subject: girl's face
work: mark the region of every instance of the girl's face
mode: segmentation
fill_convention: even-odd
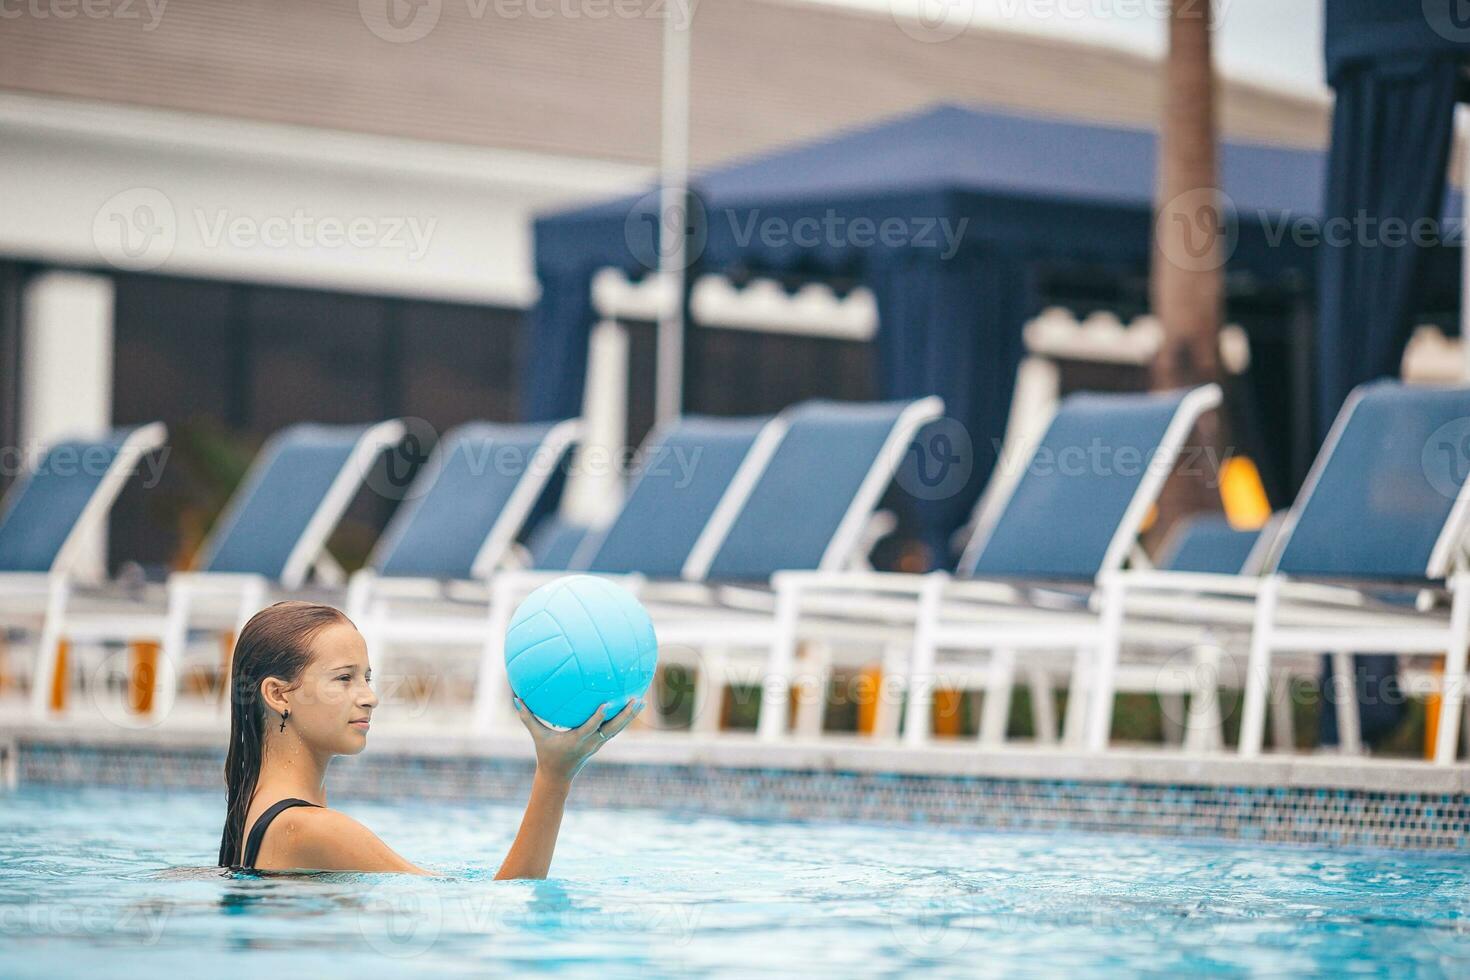
[[[366,645],[360,633],[351,624],[339,623],[322,628],[312,639],[313,658],[303,670],[298,684],[286,696],[291,711],[287,727],[295,727],[301,738],[314,749],[342,755],[357,754],[365,748],[371,715],[379,701],[372,688]]]

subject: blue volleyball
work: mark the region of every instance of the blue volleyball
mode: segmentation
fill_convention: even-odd
[[[582,725],[601,704],[607,703],[609,718],[646,691],[652,680],[657,658],[657,640],[648,612],[628,590],[604,578],[573,574],[537,588],[517,607],[507,630],[505,652],[507,673],[512,690],[537,717],[554,725],[569,728]]]

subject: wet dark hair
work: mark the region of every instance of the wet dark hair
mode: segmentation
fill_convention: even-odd
[[[236,867],[240,858],[245,818],[259,778],[265,728],[265,708],[260,689],[262,681],[272,677],[294,683],[311,659],[310,640],[325,627],[338,623],[351,624],[345,614],[330,605],[300,601],[281,601],[257,612],[242,629],[232,655],[230,686],[231,715],[230,740],[224,772],[227,791],[227,813],[220,846],[219,866]]]

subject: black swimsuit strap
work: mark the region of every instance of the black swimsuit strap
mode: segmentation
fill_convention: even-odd
[[[255,870],[255,864],[265,834],[275,817],[285,810],[297,807],[315,807],[319,805],[295,798],[287,798],[273,804],[258,816],[249,833],[246,843],[241,868],[245,870]]]

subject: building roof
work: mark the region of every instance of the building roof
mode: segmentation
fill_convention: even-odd
[[[0,33],[0,89],[392,136],[647,164],[657,160],[662,12],[678,16],[689,0],[587,0],[573,7],[544,0],[430,0],[414,9],[438,14],[431,30],[417,40],[393,43],[370,30],[357,0],[193,0],[164,6],[157,20],[142,1],[127,8],[133,16],[16,17]],[[1131,53],[979,28],[935,44],[913,36],[924,32],[881,13],[782,0],[702,0],[692,20],[691,153],[695,166],[755,153],[943,101],[1129,126],[1152,127],[1159,115],[1161,83],[1155,62]],[[1328,107],[1323,101],[1228,80],[1219,89],[1222,134],[1249,142],[1321,147],[1328,137]],[[547,15],[566,8],[582,16]]]

